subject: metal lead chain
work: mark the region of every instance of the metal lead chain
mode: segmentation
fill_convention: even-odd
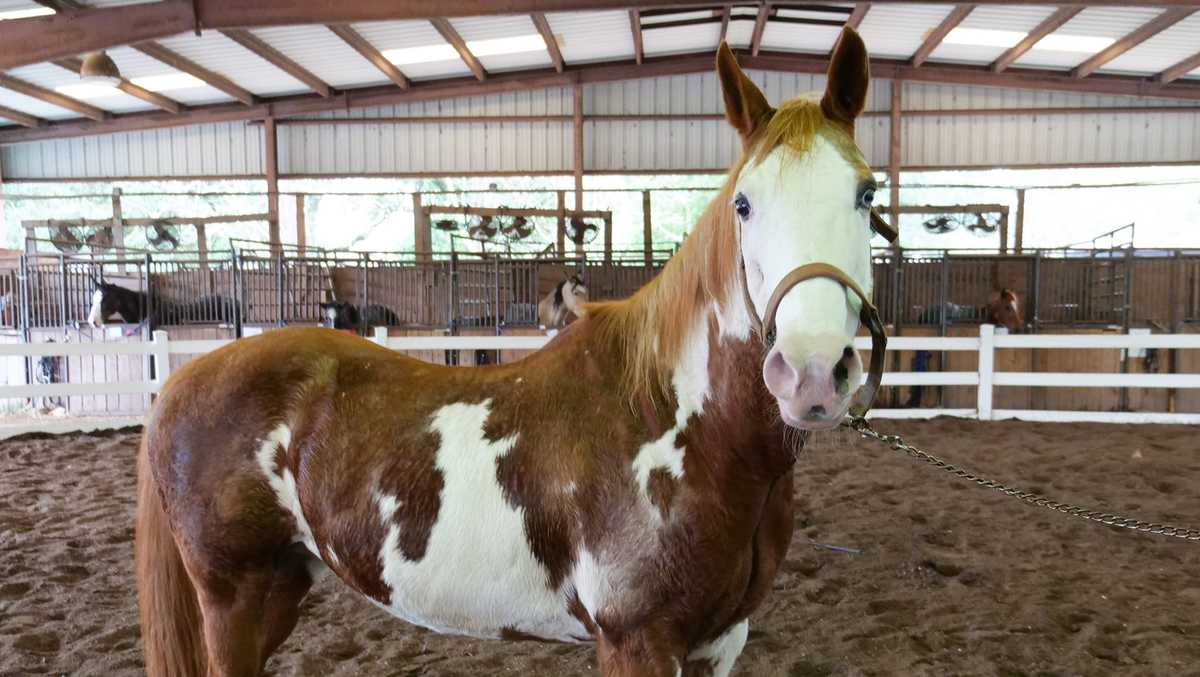
[[[923,461],[977,485],[992,489],[1030,504],[1106,525],[1193,541],[1200,541],[1200,530],[1144,521],[1115,514],[1100,512],[1052,500],[1038,494],[1010,487],[995,481],[980,477],[968,471],[946,462],[904,441],[900,436],[880,433],[872,428],[864,417],[849,417],[841,424],[858,432],[864,437],[876,440],[913,458]]]

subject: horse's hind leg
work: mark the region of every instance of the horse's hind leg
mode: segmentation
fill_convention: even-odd
[[[314,559],[299,543],[280,550],[273,558],[251,564],[231,575],[226,562],[221,572],[201,566],[193,577],[196,581],[204,623],[204,634],[208,657],[209,675],[213,677],[253,677],[261,673],[268,658],[290,634],[298,621],[300,603],[314,581],[309,566]]]

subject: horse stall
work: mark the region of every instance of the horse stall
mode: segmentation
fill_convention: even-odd
[[[100,279],[143,293],[147,287],[145,261],[138,259],[101,259],[82,261],[65,256],[21,256],[13,266],[0,270],[0,284],[11,291],[4,291],[5,307],[0,317],[3,323],[5,343],[107,343],[141,341],[147,339],[150,331],[144,324],[109,324],[101,329],[87,324],[92,304],[93,280]],[[5,383],[12,385],[61,383],[80,384],[97,384],[144,381],[152,369],[147,358],[122,355],[71,355],[35,357],[6,357]],[[141,415],[149,408],[149,395],[134,392],[6,400],[2,406],[8,414],[50,413],[57,415],[88,416]]]

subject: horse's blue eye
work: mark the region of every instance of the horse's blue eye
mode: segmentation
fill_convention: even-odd
[[[735,210],[740,218],[745,219],[750,215],[751,209],[749,201],[744,195],[739,193],[735,198],[734,203]]]
[[[858,207],[864,209],[870,209],[873,205],[875,192],[874,188],[866,188],[861,192],[858,203]]]

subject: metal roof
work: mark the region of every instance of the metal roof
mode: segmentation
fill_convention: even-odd
[[[721,37],[721,9],[731,7],[726,39],[734,48],[750,48],[759,3],[642,12],[641,35],[646,57],[711,53]],[[382,72],[324,25],[301,25],[252,29],[252,34],[339,91],[388,83]],[[262,98],[312,92],[308,86],[214,29],[197,36],[188,32],[157,41],[164,47]],[[548,13],[546,17],[567,66],[604,62],[629,62],[636,53],[630,14],[626,9]],[[888,4],[871,5],[859,29],[873,57],[907,60],[952,11],[953,4]],[[853,4],[832,3],[820,6],[774,5],[761,36],[761,49],[775,53],[828,54]],[[1098,72],[1153,76],[1200,52],[1200,16],[1199,12],[1161,32],[1102,66]],[[1163,8],[1107,6],[1086,8],[1053,34],[1121,39],[1163,12]],[[446,39],[426,20],[409,20],[351,24],[375,49],[446,48]],[[976,7],[959,26],[966,28],[1028,32],[1054,11],[1052,6],[1010,6],[987,4]],[[454,17],[449,23],[467,43],[538,33],[529,15]],[[478,57],[486,72],[545,71],[554,65],[546,48]],[[927,61],[987,66],[1005,51],[1004,47],[941,43]],[[398,68],[412,81],[470,77],[472,72],[459,57],[420,63],[399,63]],[[79,113],[0,87],[0,106],[48,120],[76,118]],[[127,79],[175,73],[173,68],[131,48],[119,47],[108,51]],[[73,72],[48,63],[10,69],[7,74],[48,90],[79,82]],[[1093,54],[1032,49],[1014,63],[1018,67],[1065,71],[1089,59]],[[84,102],[115,114],[159,109],[154,104],[123,93],[102,97],[80,97]],[[185,106],[234,101],[229,95],[208,85],[159,92]],[[40,7],[30,0],[0,0],[0,12]],[[129,0],[89,0],[88,6],[126,5]],[[1183,77],[1200,83],[1199,67]]]

